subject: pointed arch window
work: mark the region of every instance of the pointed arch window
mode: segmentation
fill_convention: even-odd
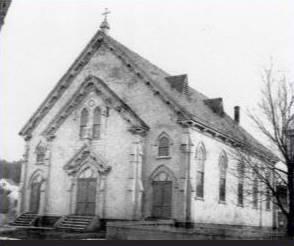
[[[89,113],[87,109],[85,108],[81,111],[80,124],[80,138],[86,138],[87,134],[87,127],[89,120]]]
[[[199,198],[203,198],[204,196],[204,173],[205,167],[206,153],[205,149],[203,145],[201,145],[197,148],[196,155],[196,197]]]
[[[252,198],[253,208],[257,209],[258,207],[258,197],[259,189],[258,185],[259,187],[258,177],[257,172],[256,174],[254,170],[253,173],[253,178],[252,193]]]
[[[268,184],[266,184],[265,191],[265,196],[266,206],[265,206],[267,210],[270,210],[271,208],[271,191]],[[271,183],[271,175],[269,170],[267,170],[266,173],[265,177],[266,179],[266,183],[272,184]]]
[[[36,148],[36,160],[37,164],[41,164],[44,163],[45,159],[46,151],[46,146],[41,143],[40,142]]]
[[[219,170],[220,174],[219,179],[219,201],[221,202],[225,202],[226,200],[226,186],[227,170],[228,162],[227,157],[225,153],[223,153],[220,158],[219,161]]]
[[[99,139],[101,134],[101,109],[98,107],[97,106],[94,110],[93,117],[93,127],[92,129],[93,139]]]
[[[239,206],[243,206],[244,204],[244,184],[245,168],[245,164],[242,162],[241,161],[238,165],[238,186],[237,190],[238,198],[237,196]]]
[[[170,156],[170,142],[168,137],[164,135],[159,138],[158,149],[158,156],[161,157],[166,157]]]

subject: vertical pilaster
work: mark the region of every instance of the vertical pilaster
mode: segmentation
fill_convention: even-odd
[[[30,145],[30,141],[31,137],[30,136],[26,136],[28,137],[25,137],[26,144],[25,145],[25,152],[23,156],[23,160],[21,168],[21,180],[20,185],[19,196],[20,200],[18,204],[17,214],[18,216],[26,210],[25,206],[26,202],[26,197],[27,193],[26,191],[27,181],[28,165],[29,157]]]
[[[127,199],[128,199],[130,206],[130,216],[134,219],[140,219],[142,216],[142,199],[144,190],[143,186],[142,175],[142,166],[143,154],[143,150],[142,146],[143,140],[140,134],[135,134],[134,137],[135,138],[132,144],[130,152],[130,161],[128,179]]]
[[[47,145],[47,149],[46,153],[45,164],[47,167],[47,175],[45,183],[45,187],[44,202],[44,208],[42,212],[41,210],[41,214],[47,214],[50,210],[50,206],[49,202],[50,196],[50,188],[51,170],[52,169],[51,158],[52,153],[51,151],[52,147],[52,143],[55,138],[55,136],[48,136],[47,139],[48,144]]]
[[[70,183],[67,189],[67,200],[68,214],[72,214],[74,213],[73,206],[73,193],[75,184],[74,179],[74,177],[70,177]]]
[[[183,158],[183,163],[185,167],[185,173],[184,177],[185,177],[184,197],[185,204],[184,202],[185,214],[185,221],[187,222],[191,222],[191,205],[192,197],[191,176],[191,160],[192,146],[193,146],[191,138],[190,128],[188,126],[183,128],[182,140],[181,145],[181,150]]]

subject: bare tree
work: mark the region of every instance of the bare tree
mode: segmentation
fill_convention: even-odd
[[[237,146],[232,153],[234,159],[236,159],[238,164],[236,168],[235,173],[238,178],[238,203],[243,202],[243,196],[247,198],[251,197],[251,201],[255,207],[258,200],[266,202],[266,208],[268,208],[272,202],[283,213],[287,220],[287,236],[294,239],[294,175],[293,134],[291,142],[291,132],[294,132],[294,89],[293,83],[289,82],[285,75],[274,71],[272,64],[268,69],[263,70],[262,77],[264,84],[261,101],[257,107],[258,113],[249,113],[249,116],[253,121],[258,130],[267,138],[271,151],[262,146],[253,148],[252,145],[253,138],[244,137],[244,141]],[[288,199],[286,203],[282,193],[277,189],[280,186],[286,187]],[[278,160],[281,165],[276,165]],[[252,196],[246,196],[248,194]]]

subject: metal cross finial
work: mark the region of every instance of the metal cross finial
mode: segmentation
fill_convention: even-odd
[[[108,14],[112,13],[107,9],[109,8],[105,8],[104,14],[103,12],[102,15],[104,15],[104,19],[100,26],[100,30],[105,33],[107,33],[109,31],[110,27],[108,23],[107,18]]]
[[[104,14],[103,12],[102,15],[104,15],[106,21],[107,18],[107,15],[111,13],[108,9],[109,8],[105,8]]]

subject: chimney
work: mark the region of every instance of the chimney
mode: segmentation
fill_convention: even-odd
[[[234,109],[234,120],[238,125],[240,122],[240,106],[235,106]]]

